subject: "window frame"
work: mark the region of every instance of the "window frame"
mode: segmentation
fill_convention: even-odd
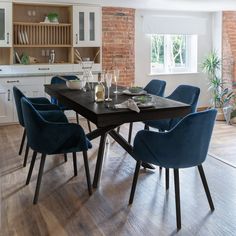
[[[164,74],[193,73],[197,73],[197,46],[198,39],[197,35],[190,35],[178,34],[180,35],[184,35],[186,38],[186,66],[180,67],[172,67],[171,64],[169,57],[170,50],[171,44],[171,34],[152,34],[150,38],[150,69],[151,75],[156,74]],[[164,37],[164,61],[163,66],[162,68],[154,67],[153,68],[152,57],[152,35],[159,35]]]

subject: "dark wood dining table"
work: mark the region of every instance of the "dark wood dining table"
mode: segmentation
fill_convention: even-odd
[[[51,85],[45,85],[45,92],[51,96],[57,98],[60,103],[65,105],[69,109],[73,110],[95,124],[98,127],[90,133],[86,134],[88,139],[92,140],[100,136],[100,141],[97,160],[95,170],[93,182],[94,189],[98,186],[101,174],[106,138],[108,134],[128,152],[133,157],[133,147],[114,129],[125,123],[144,121],[151,120],[156,120],[179,117],[182,117],[186,115],[190,112],[190,105],[182,103],[165,98],[152,95],[153,107],[141,108],[139,113],[138,113],[129,109],[116,109],[114,105],[119,104],[130,98],[130,95],[121,94],[113,94],[113,86],[111,89],[111,94],[112,102],[105,102],[95,103],[94,90],[83,91],[85,90],[72,90],[67,88],[65,84],[55,84]],[[121,91],[125,88],[119,87],[119,90]]]

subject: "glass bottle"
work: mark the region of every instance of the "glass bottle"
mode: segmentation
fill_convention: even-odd
[[[99,73],[98,76],[98,83],[95,87],[95,101],[98,102],[103,102],[105,99],[105,89],[102,83],[101,78],[101,73]]]

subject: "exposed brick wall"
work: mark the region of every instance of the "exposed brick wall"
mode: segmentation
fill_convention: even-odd
[[[234,11],[225,11],[227,12],[223,12],[223,24],[222,53],[222,59],[223,57],[222,64],[222,73],[223,81],[227,83],[227,86],[232,86],[232,84],[235,89],[236,87],[236,68],[235,64],[236,60],[236,12]]]
[[[135,69],[135,54],[134,50],[135,32],[135,9],[124,8],[104,7],[102,9],[102,64],[104,70],[110,70],[116,67],[120,70],[120,79],[119,84],[128,86],[134,81]]]

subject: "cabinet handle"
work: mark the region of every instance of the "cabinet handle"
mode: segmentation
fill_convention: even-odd
[[[46,70],[50,70],[50,68],[39,68],[37,69],[42,71],[43,69],[45,71]]]
[[[78,44],[78,34],[76,32],[76,44]]]
[[[10,89],[8,89],[8,101],[10,101]]]
[[[7,33],[7,44],[9,44],[9,33]]]
[[[19,83],[19,80],[13,80],[11,81],[7,81],[7,83]]]

